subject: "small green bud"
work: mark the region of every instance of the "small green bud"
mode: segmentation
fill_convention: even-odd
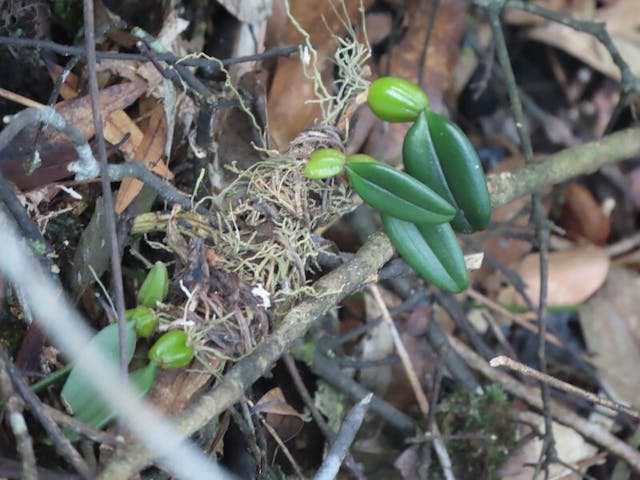
[[[429,103],[428,97],[422,89],[417,85],[404,79],[393,77],[381,77],[376,80],[370,85],[368,95],[368,103],[373,113],[381,119],[390,122],[410,122],[415,121],[420,113],[428,107]]]
[[[195,353],[193,346],[188,345],[188,337],[185,331],[179,330],[174,330],[165,333],[156,341],[149,351],[148,358],[157,363],[163,368],[180,368],[188,365],[193,358]]]
[[[140,306],[127,310],[125,313],[126,320],[135,322],[135,328],[137,336],[141,338],[149,338],[155,331],[159,322],[155,311],[148,307],[144,306]]]
[[[305,177],[311,179],[326,179],[340,174],[343,172],[346,159],[345,155],[337,150],[330,148],[322,148],[317,150],[316,150],[311,154],[303,172]]]
[[[169,285],[168,272],[166,265],[161,262],[156,262],[147,275],[140,288],[137,297],[138,305],[154,308],[158,302],[162,302],[167,297]]]

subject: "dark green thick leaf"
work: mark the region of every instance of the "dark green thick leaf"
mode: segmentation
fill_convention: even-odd
[[[355,155],[347,160],[346,170],[352,188],[359,194],[363,201],[381,212],[403,220],[419,224],[437,224],[449,222],[457,212],[453,206],[424,184],[409,175],[399,171],[386,164],[374,161],[361,161],[362,157],[371,158],[361,155]]]
[[[487,229],[491,216],[490,196],[481,163],[475,150],[464,133],[456,124],[432,111],[427,111],[427,120],[432,141],[448,186],[458,207],[462,210],[465,218],[474,231]]]
[[[454,230],[465,233],[470,233],[475,230],[468,222],[453,195],[448,185],[432,140],[427,119],[427,112],[423,111],[408,131],[403,142],[403,161],[405,172],[425,184],[450,203],[458,210],[451,224]]]
[[[417,225],[386,215],[382,215],[383,226],[392,243],[400,255],[421,277],[445,291],[452,293],[458,293],[468,288],[469,280],[463,255],[454,232],[449,224],[415,226]]]
[[[91,390],[86,391],[87,396],[91,398],[91,402],[86,402],[74,415],[76,419],[99,430],[112,421],[115,417],[115,413],[109,405],[95,392]],[[130,375],[130,381],[139,392],[141,396],[147,395],[153,384],[158,365],[154,362],[150,362],[147,366],[134,371]],[[66,431],[65,433],[71,441],[75,441],[80,438],[75,432]]]
[[[70,413],[74,414],[87,408],[87,404],[91,403],[96,399],[97,395],[91,386],[89,379],[82,373],[78,369],[74,368],[69,375],[65,383],[61,392],[61,398],[67,409]],[[111,324],[98,332],[90,341],[89,346],[96,347],[102,350],[115,368],[119,365],[119,349],[118,328],[118,324]],[[132,359],[136,345],[136,338],[134,322],[127,322],[127,340],[128,362]],[[83,354],[77,359],[77,363],[83,363]],[[96,377],[100,375],[100,372],[95,372]]]

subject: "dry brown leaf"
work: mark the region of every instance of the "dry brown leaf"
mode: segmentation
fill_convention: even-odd
[[[163,412],[167,417],[173,417],[180,413],[185,407],[189,401],[211,378],[211,374],[200,371],[189,371],[185,369],[171,370],[163,369],[158,372],[154,385],[149,395],[149,400]],[[219,366],[210,364],[207,368],[213,371]]]
[[[277,146],[281,149],[287,148],[290,141],[302,131],[313,125],[316,120],[320,119],[321,111],[318,103],[308,103],[315,98],[313,82],[305,76],[298,56],[289,58],[279,58],[268,96],[267,110],[270,126],[270,133]],[[292,15],[309,34],[311,42],[317,50],[318,63],[317,67],[326,86],[331,81],[334,65],[330,59],[338,45],[332,34],[339,36],[346,34],[345,24],[335,15],[333,2],[316,2],[311,9],[307,2],[298,1],[291,4]],[[274,30],[282,25],[280,17],[269,23],[268,38],[277,38],[278,45],[289,45],[301,43],[304,39],[290,22],[285,23],[283,32]],[[357,23],[360,16],[359,9],[362,3],[365,9],[371,4],[373,0],[345,0],[344,4],[349,18],[348,22]],[[323,16],[327,24],[323,20]]]
[[[147,129],[141,142],[139,143],[132,156],[134,160],[142,162],[151,170],[155,173],[165,178],[170,179],[174,176],[163,161],[164,151],[167,135],[167,123],[165,114],[163,108],[160,106],[152,112]],[[138,180],[131,178],[125,178],[121,183],[116,199],[115,206],[115,211],[119,214],[123,212],[126,208],[135,198],[142,189],[143,183]]]
[[[52,129],[47,129],[39,136],[38,147],[43,166],[39,168],[31,175],[26,175],[23,168],[24,162],[30,158],[36,129],[32,128],[23,130],[19,135],[15,137],[9,146],[0,152],[0,160],[2,175],[22,189],[28,189],[41,186],[71,176],[66,169],[67,164],[76,160],[77,155],[70,140],[65,136]],[[100,91],[99,98],[101,109],[105,118],[114,112],[126,108],[144,93],[147,85],[142,81],[125,83],[111,86]],[[60,102],[54,107],[67,122],[73,125],[88,139],[95,134],[90,100],[89,95]]]
[[[269,391],[259,399],[254,408],[255,411],[265,413],[265,420],[276,432],[279,437],[285,442],[296,436],[300,431],[304,424],[304,416],[299,413],[287,403],[282,391],[278,386]]]
[[[635,76],[640,76],[640,20],[637,0],[620,0],[612,4],[598,9],[592,15],[589,8],[572,12],[572,16],[578,19],[605,23],[608,31],[621,56],[625,59]],[[546,22],[545,24],[534,28],[527,33],[530,38],[558,48],[578,58],[595,69],[612,78],[620,80],[620,73],[607,50],[592,36],[554,22]],[[591,4],[595,5],[594,1],[590,0]]]
[[[254,411],[259,412],[275,414],[286,416],[294,416],[302,419],[303,417],[300,413],[295,410],[292,406],[288,404],[280,387],[274,387],[262,396],[254,406]]]
[[[107,141],[113,144],[119,144],[119,149],[123,152],[132,156],[136,148],[142,140],[143,134],[135,122],[134,123],[125,111],[120,109],[107,114],[103,111],[104,121],[104,128],[103,135]],[[60,91],[63,98],[68,99],[76,98],[81,87],[79,78],[76,74],[68,74]],[[62,72],[61,67],[56,65],[50,69],[50,75],[55,82]],[[124,142],[120,143],[124,138],[129,133],[129,138]]]
[[[107,118],[115,112],[126,108],[135,102],[146,91],[146,83],[142,81],[138,81],[114,85],[101,90],[99,95],[100,99],[100,106],[103,118]],[[67,121],[75,126],[87,139],[95,134],[90,97],[88,95],[75,99],[61,102],[56,105],[56,109]]]
[[[429,39],[427,55],[424,64],[421,64],[421,57],[427,37],[430,22],[436,2],[432,0],[409,0],[407,7],[406,19],[407,23],[406,31],[401,42],[393,48],[390,56],[381,61],[381,71],[418,83],[421,68],[424,72],[422,86],[429,96],[431,109],[443,113],[445,109],[445,97],[452,85],[453,71],[458,59],[468,3],[463,0],[449,0],[441,2]],[[381,160],[385,160],[395,164],[400,157],[403,140],[409,124],[389,124],[388,126],[379,121],[365,148],[365,152]]]
[[[556,306],[580,305],[598,290],[605,281],[609,270],[610,260],[606,249],[590,245],[556,252],[550,252],[548,260],[548,305]],[[538,252],[526,257],[518,267],[516,271],[527,286],[527,293],[534,305],[538,305],[540,290],[540,256]],[[511,285],[499,294],[499,301],[504,304],[512,304],[524,306],[524,302]]]
[[[128,141],[124,145],[130,144],[126,148],[133,150],[142,138],[142,134],[123,110],[133,103],[146,91],[147,85],[143,80],[137,80],[108,87],[100,91],[101,99],[106,91],[110,91],[100,103],[101,112],[105,121],[105,140],[115,144],[122,140],[123,136],[122,132],[129,133],[128,127],[134,126],[130,137],[131,145]],[[78,100],[83,100],[86,111],[79,111],[77,117],[70,121],[89,139],[94,133],[92,111],[89,96],[85,96]],[[66,100],[76,99],[81,88],[80,81],[77,75],[69,72],[60,91],[61,96]],[[62,71],[60,66],[56,65],[50,68],[50,75],[53,81],[57,80]],[[112,131],[114,139],[107,137]],[[59,105],[64,105],[64,101],[55,106],[57,110]],[[123,121],[121,128],[116,124]]]
[[[594,354],[592,359],[596,365],[603,385],[610,396],[618,402],[640,407],[640,369],[640,317],[637,312],[640,301],[640,279],[637,274],[625,269],[613,267],[602,289],[579,309],[582,331],[589,351]]]
[[[596,245],[604,245],[608,239],[611,229],[611,216],[606,214],[601,206],[596,200],[588,189],[576,182],[573,182],[567,186],[565,193],[565,204],[558,223],[566,230],[569,237],[575,239],[585,239]]]
[[[145,135],[124,110],[120,109],[104,115],[104,137],[108,142],[119,145],[119,150],[126,154],[128,158],[143,162],[150,170],[166,179],[173,179],[173,174],[162,160],[166,141],[167,131],[166,119],[162,107],[153,113]],[[125,178],[122,182],[116,199],[115,208],[116,213],[121,214],[142,189],[143,185],[140,181],[130,178]],[[69,98],[74,98],[77,94],[79,88],[79,78],[73,74],[68,74],[60,94]],[[52,69],[52,76],[55,80],[61,72],[60,67]],[[127,141],[121,142],[128,134]]]

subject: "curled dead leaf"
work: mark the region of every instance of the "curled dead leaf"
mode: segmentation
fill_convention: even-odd
[[[608,239],[611,229],[611,216],[606,213],[587,188],[576,182],[572,182],[567,188],[565,192],[566,201],[560,218],[559,223],[567,232],[571,239],[585,238],[595,245],[604,245]]]
[[[598,290],[606,280],[610,264],[610,260],[606,250],[597,246],[588,245],[557,252],[550,252],[548,260],[548,305],[555,306],[580,305]],[[540,253],[527,255],[516,270],[527,287],[527,293],[534,305],[538,305],[540,292]],[[511,285],[500,292],[499,299],[504,304],[524,306],[524,301]]]

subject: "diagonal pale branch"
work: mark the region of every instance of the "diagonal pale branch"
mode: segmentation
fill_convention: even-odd
[[[598,140],[570,148],[549,156],[540,163],[535,163],[519,170],[487,176],[492,206],[495,209],[525,195],[530,194],[546,186],[558,184],[576,176],[593,173],[604,165],[640,156],[640,128],[630,128],[606,136]]]
[[[237,363],[215,386],[177,419],[178,428],[186,435],[191,435],[239,400],[249,386],[271,368],[272,364],[288,349],[293,342],[303,337],[314,321],[340,302],[344,297],[360,289],[367,283],[375,280],[377,272],[391,257],[393,250],[386,236],[380,232],[370,238],[352,259],[318,281],[313,287],[323,296],[304,300],[288,313],[274,332],[250,354]],[[511,173],[489,176],[488,180],[492,197],[492,207],[496,208],[545,186],[560,183],[572,177],[594,172],[603,165],[640,156],[640,128],[633,128],[609,135],[597,141],[570,148],[548,157],[543,161]],[[116,459],[105,469],[99,478],[104,480],[128,478],[151,463],[152,457],[146,449],[137,446],[128,449],[124,456]]]

